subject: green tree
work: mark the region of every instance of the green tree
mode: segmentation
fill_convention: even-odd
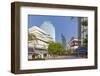
[[[61,43],[58,43],[50,42],[48,46],[48,50],[49,54],[54,56],[57,55],[62,55],[64,51],[64,49]]]
[[[87,37],[83,39],[83,46],[87,48],[88,46],[88,38]]]
[[[84,35],[83,40],[83,46],[87,48],[88,44],[87,46],[88,42],[88,35],[85,35],[88,29],[87,30],[88,26],[87,28],[88,24],[88,21],[86,17],[81,23],[83,27],[83,30],[86,32],[83,32],[83,37]]]
[[[88,26],[88,20],[84,20],[80,23],[84,26]]]

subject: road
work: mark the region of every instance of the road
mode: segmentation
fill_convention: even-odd
[[[74,55],[70,56],[58,56],[46,58],[46,60],[57,59],[81,59],[83,57],[72,56]]]

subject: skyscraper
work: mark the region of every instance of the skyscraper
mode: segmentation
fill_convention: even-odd
[[[54,43],[55,41],[55,28],[53,24],[49,21],[44,21],[42,25],[39,27],[47,33],[50,34],[53,39]]]

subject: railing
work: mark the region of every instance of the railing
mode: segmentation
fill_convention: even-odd
[[[34,48],[35,50],[35,48],[38,49],[47,49],[48,47],[48,45],[42,44],[38,44],[30,43],[29,46],[30,47]]]
[[[37,49],[47,49],[47,45],[39,44],[34,44],[34,48]]]

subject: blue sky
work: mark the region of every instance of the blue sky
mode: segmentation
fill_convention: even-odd
[[[78,18],[77,17],[73,17],[73,18],[69,16],[49,16],[35,15],[29,15],[28,18],[28,28],[33,27],[31,26],[35,25],[39,27],[44,23],[42,22],[49,21],[54,25],[56,33],[56,40],[57,42],[61,42],[61,35],[63,32],[63,34],[66,38],[67,43],[72,37],[77,37],[78,35]]]

